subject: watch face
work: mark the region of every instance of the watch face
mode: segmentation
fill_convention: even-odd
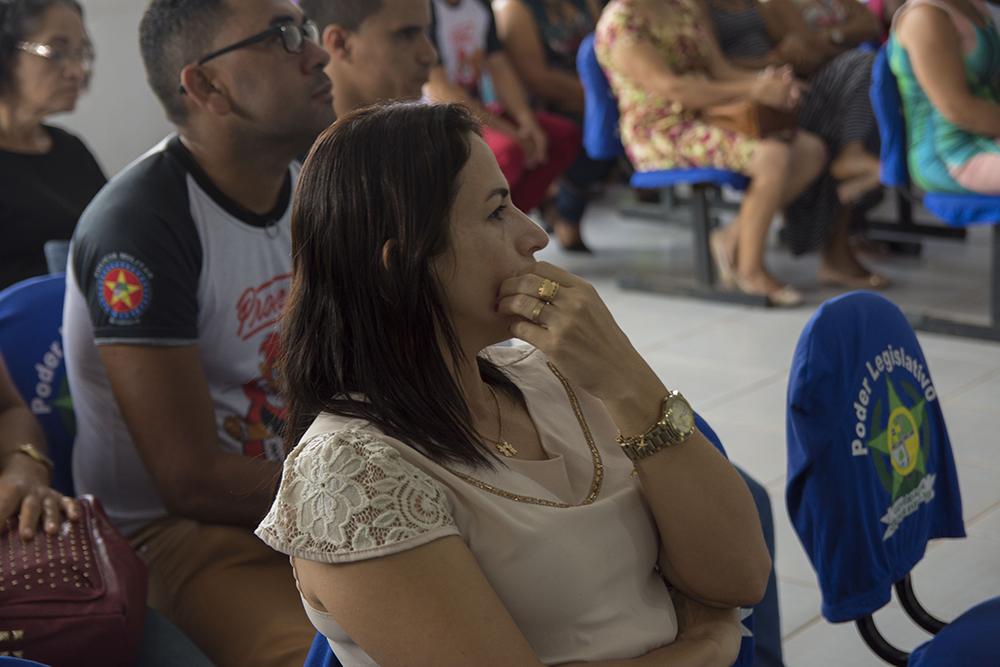
[[[681,397],[675,397],[671,402],[669,410],[669,417],[672,427],[680,433],[688,433],[694,429],[694,415],[692,409],[685,399]]]

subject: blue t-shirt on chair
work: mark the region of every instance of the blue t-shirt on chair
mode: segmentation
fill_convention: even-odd
[[[934,383],[913,330],[900,310],[885,298],[869,292],[855,292],[826,302],[806,325],[795,352],[789,381],[787,424],[788,458],[787,505],[792,522],[818,576],[823,597],[822,614],[832,622],[850,621],[872,613],[890,601],[892,585],[903,578],[924,555],[927,542],[933,538],[964,537],[960,494],[951,448]]]

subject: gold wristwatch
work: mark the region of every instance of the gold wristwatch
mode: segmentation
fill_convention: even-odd
[[[695,429],[694,413],[688,401],[679,392],[673,391],[663,399],[661,417],[647,431],[639,435],[626,438],[619,435],[618,442],[625,454],[635,463],[665,448],[681,444],[689,438]]]

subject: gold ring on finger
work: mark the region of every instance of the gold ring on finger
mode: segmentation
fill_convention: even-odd
[[[535,306],[532,311],[530,317],[531,321],[537,324],[544,308],[547,303],[543,301],[539,301]]]
[[[553,301],[560,287],[558,282],[545,278],[542,282],[538,289],[538,293],[539,297],[543,302],[550,303]]]

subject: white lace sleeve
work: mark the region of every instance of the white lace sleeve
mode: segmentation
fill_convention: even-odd
[[[260,539],[279,552],[311,560],[330,563],[353,561],[382,556],[416,547],[442,537],[458,533],[447,498],[440,485],[427,474],[401,457],[395,448],[371,434],[354,430],[318,435],[298,446],[286,460],[278,493],[270,510],[255,532]]]

